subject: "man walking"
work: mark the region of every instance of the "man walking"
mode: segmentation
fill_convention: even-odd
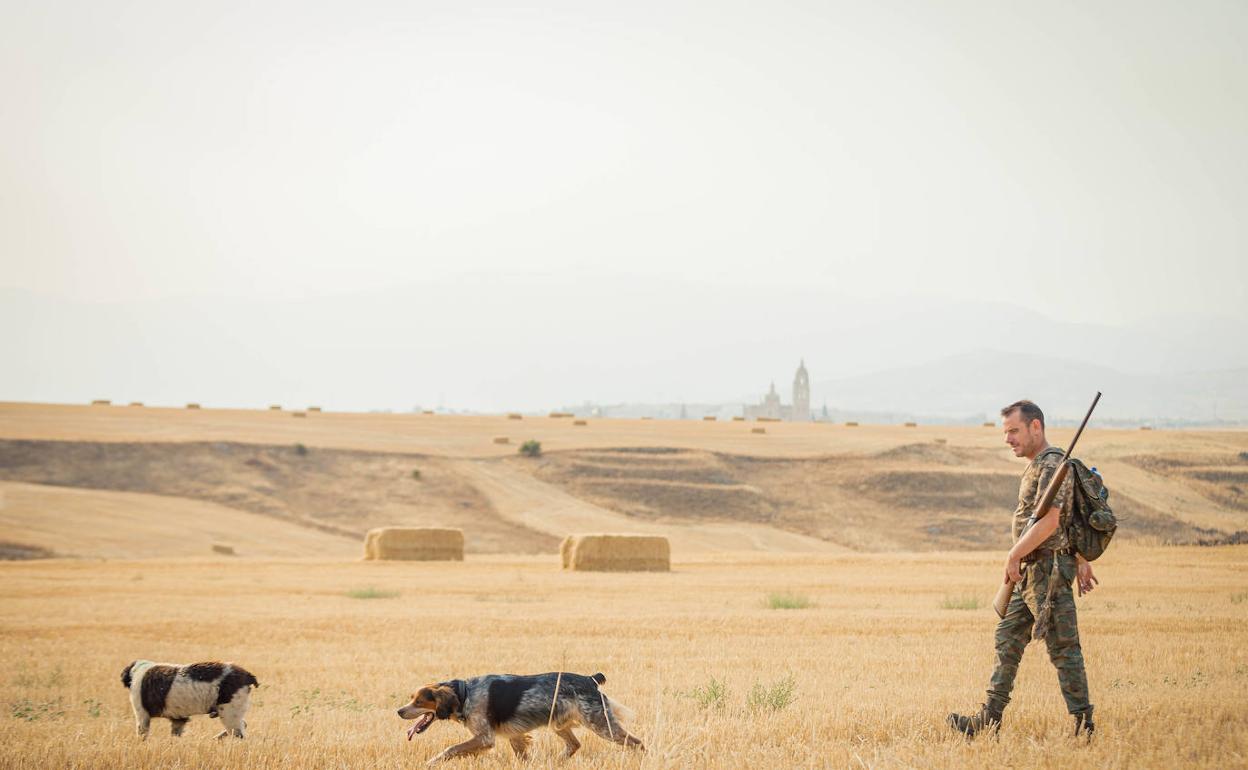
[[[1057,670],[1059,683],[1068,710],[1075,718],[1075,735],[1091,735],[1094,728],[1071,584],[1077,578],[1080,595],[1092,590],[1097,581],[1088,562],[1071,550],[1066,534],[1072,502],[1073,473],[1066,476],[1048,512],[1023,534],[1023,529],[1033,510],[1060,466],[1063,451],[1049,445],[1045,437],[1044,415],[1038,405],[1025,400],[1012,403],[1001,411],[1006,441],[1017,455],[1030,461],[1022,477],[1012,530],[1014,543],[1005,560],[1005,577],[1018,583],[1006,611],[995,632],[996,659],[986,699],[978,712],[970,715],[950,714],[947,720],[952,729],[971,737],[984,730],[998,731],[1025,647],[1033,637],[1044,638],[1051,661]],[[1049,628],[1034,628],[1042,606],[1050,597],[1052,601]]]

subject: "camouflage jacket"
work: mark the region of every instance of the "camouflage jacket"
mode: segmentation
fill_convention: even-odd
[[[1063,455],[1061,448],[1048,447],[1029,463],[1022,476],[1019,491],[1018,504],[1013,515],[1012,531],[1013,541],[1017,541],[1039,498],[1043,495],[1059,466]],[[1054,534],[1036,549],[1060,550],[1068,546],[1065,532],[1069,521],[1072,501],[1073,475],[1068,474],[1054,499],[1053,506],[1060,509],[1060,518],[1058,527]]]

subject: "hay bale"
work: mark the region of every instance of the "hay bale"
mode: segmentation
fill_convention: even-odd
[[[574,414],[569,412],[551,412],[548,417],[555,418],[569,418],[574,417]]]
[[[493,443],[503,445],[509,444],[509,437],[503,436],[493,437]]]
[[[659,536],[612,534],[569,535],[561,545],[560,551],[563,568],[576,571],[670,571],[670,546],[667,538]]]
[[[464,559],[464,537],[461,529],[427,527],[384,527],[371,530],[366,534],[364,560],[459,561]]]
[[[653,420],[653,416],[643,416],[639,419],[644,420]]]
[[[576,426],[585,426],[587,425],[587,421],[585,420],[574,420],[573,425]]]
[[[996,427],[996,423],[992,422],[984,422],[982,427]]]
[[[279,405],[271,405],[267,408],[272,411],[281,411],[282,407]]]
[[[309,406],[306,411],[310,413],[318,413],[322,412],[322,407],[318,406]]]
[[[855,421],[849,421],[845,423],[845,426],[850,427],[858,427],[859,423]]]
[[[935,441],[934,442],[939,445],[943,445],[947,444],[947,439],[945,438],[937,438],[933,440]]]
[[[135,401],[129,403],[129,406],[134,407],[142,407],[144,406],[143,402]]]
[[[423,409],[422,414],[427,415],[433,415],[435,411],[431,410],[424,410]]]
[[[762,427],[751,427],[751,433],[758,434],[766,434],[766,429]]]
[[[702,417],[703,421],[713,421],[711,422],[717,421],[717,417],[713,415],[707,415]]]
[[[917,423],[915,422],[906,422],[905,424],[904,422],[904,427],[912,428],[917,427]]]
[[[195,409],[197,410],[201,408],[201,406],[199,403],[191,402],[186,405],[186,409]]]
[[[298,411],[291,413],[292,417],[299,418],[306,418],[307,416],[306,412]]]
[[[1145,431],[1150,431],[1154,428],[1151,427],[1153,426],[1144,425],[1140,426],[1140,430]]]
[[[780,418],[761,416],[756,418],[756,422],[780,422]]]
[[[91,402],[91,406],[107,406],[111,405],[111,401],[107,399],[96,399]]]
[[[742,416],[733,416],[731,421],[744,421],[746,417]]]
[[[510,420],[519,420],[523,419],[523,415],[519,413],[507,413],[506,418]]]
[[[223,555],[233,556],[237,555],[233,547],[229,545],[217,543],[212,543],[211,548],[212,552]]]

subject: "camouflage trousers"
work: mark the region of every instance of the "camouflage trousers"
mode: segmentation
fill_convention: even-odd
[[[995,633],[996,660],[988,691],[989,706],[1001,711],[1008,704],[1024,649],[1032,639],[1033,627],[1041,603],[1045,602],[1051,578],[1053,558],[1058,559],[1059,581],[1054,587],[1052,621],[1045,640],[1050,660],[1057,669],[1058,679],[1068,711],[1072,714],[1091,713],[1084,661],[1080,644],[1072,584],[1076,571],[1075,556],[1059,555],[1024,565],[1023,580],[1015,590],[1004,617],[999,623]]]

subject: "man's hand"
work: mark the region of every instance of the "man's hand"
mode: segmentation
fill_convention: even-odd
[[[1078,594],[1081,596],[1086,593],[1090,593],[1099,582],[1093,573],[1090,563],[1081,556],[1077,554],[1077,572]]]
[[[1010,583],[1019,583],[1022,579],[1020,567],[1021,558],[1014,555],[1012,550],[1007,556],[1005,563],[1005,582]]]

